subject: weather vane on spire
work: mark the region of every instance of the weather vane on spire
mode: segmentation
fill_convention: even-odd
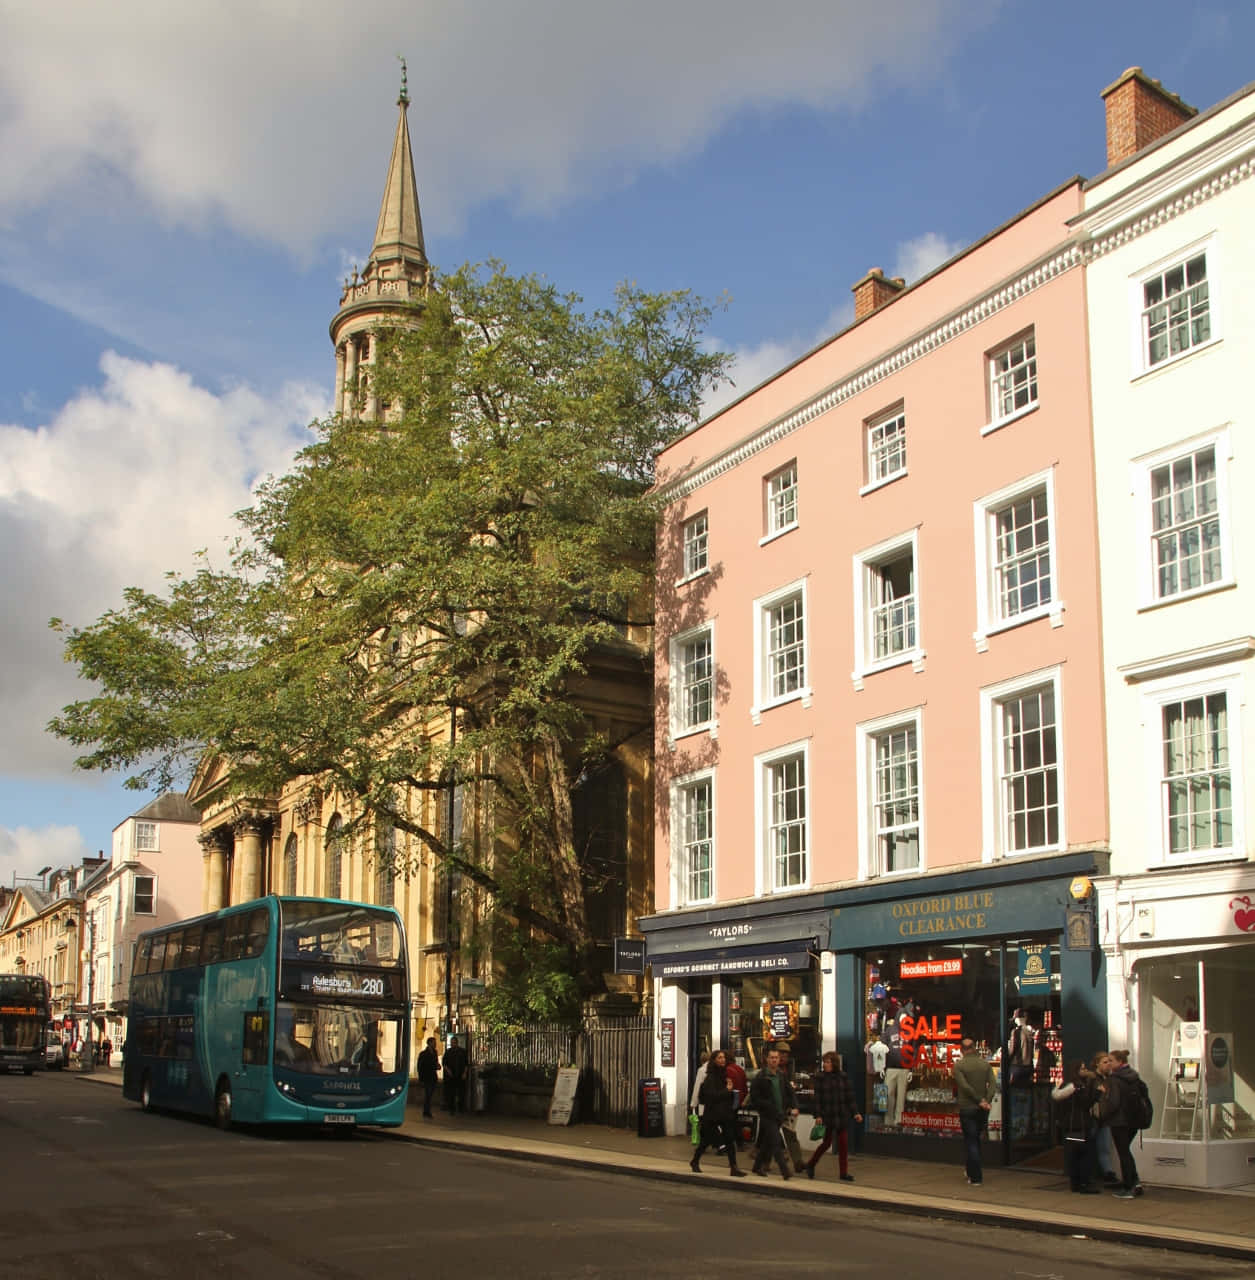
[[[407,60],[402,54],[396,55],[401,64],[401,85],[398,103],[405,106],[409,101],[407,79]]]

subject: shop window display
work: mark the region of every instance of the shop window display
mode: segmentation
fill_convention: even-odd
[[[1155,1109],[1154,1122],[1146,1136],[1173,1140],[1211,1142],[1255,1138],[1255,1059],[1249,1038],[1241,1035],[1247,1020],[1238,1012],[1247,1006],[1255,953],[1251,947],[1229,947],[1210,952],[1201,958],[1178,956],[1139,961],[1134,970],[1139,992],[1139,1032],[1133,1064],[1146,1081]]]
[[[813,972],[741,978],[728,986],[728,1046],[751,1076],[762,1068],[768,1048],[781,1049],[803,1114],[812,1098],[812,1079],[820,1067],[819,1007],[816,978]]]
[[[999,1080],[999,1095],[990,1114],[990,1138],[1009,1137],[1014,1150],[1050,1145],[1050,1085],[1061,1081],[1063,1056],[1057,943],[1050,938],[886,949],[866,956],[865,1113],[869,1130],[938,1137],[961,1136],[951,1066],[959,1059],[961,1039],[972,1037],[980,1054],[993,1064]]]

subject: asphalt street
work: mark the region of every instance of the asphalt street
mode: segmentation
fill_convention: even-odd
[[[67,1074],[0,1077],[0,1276],[44,1280],[133,1280],[137,1277],[263,1277],[267,1280],[362,1277],[655,1277],[804,1276],[902,1278],[979,1274],[982,1280],[1170,1280],[1248,1276],[1248,1263],[954,1222],[881,1215],[865,1208],[728,1197],[716,1177],[689,1184],[657,1183],[432,1148],[367,1133],[219,1132],[206,1122],[173,1115],[146,1115],[118,1094]]]

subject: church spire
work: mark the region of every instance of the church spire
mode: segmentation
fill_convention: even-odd
[[[402,78],[398,100],[399,116],[372,249],[364,268],[345,281],[338,310],[329,328],[337,359],[335,412],[350,416],[376,417],[379,409],[370,392],[369,364],[374,360],[372,333],[384,322],[404,322],[412,307],[426,295],[430,268],[425,251],[407,118],[409,102],[406,62],[402,59]]]
[[[427,266],[407,118],[409,102],[406,61],[402,59],[402,76],[400,93],[397,101],[399,116],[388,173],[371,255],[372,262],[398,258],[410,258]]]

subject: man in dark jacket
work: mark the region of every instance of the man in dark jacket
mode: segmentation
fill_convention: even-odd
[[[1121,1186],[1113,1193],[1116,1198],[1131,1199],[1143,1193],[1131,1148],[1133,1137],[1137,1130],[1135,1120],[1134,1101],[1140,1079],[1137,1072],[1126,1063],[1121,1063],[1109,1054],[1099,1064],[1100,1120],[1108,1125],[1120,1164]]]
[[[447,1109],[453,1114],[466,1110],[466,1087],[469,1062],[466,1050],[460,1046],[458,1036],[452,1036],[444,1056],[444,1079]]]
[[[784,1150],[781,1133],[781,1126],[785,1119],[798,1114],[794,1092],[788,1080],[779,1070],[780,1058],[778,1051],[773,1049],[767,1052],[764,1067],[750,1085],[750,1106],[759,1112],[759,1143],[753,1171],[760,1176],[766,1176],[769,1165],[774,1158],[779,1167],[783,1178],[787,1180],[794,1174]]]
[[[847,1129],[850,1122],[861,1123],[862,1115],[858,1111],[852,1084],[848,1076],[841,1068],[837,1052],[829,1051],[823,1055],[820,1074],[815,1078],[814,1120],[823,1123],[825,1130],[823,1138],[804,1167],[809,1178],[813,1179],[817,1162],[836,1140],[840,1180],[854,1181],[848,1167],[848,1144]]]
[[[428,1118],[432,1117],[431,1100],[437,1088],[439,1071],[439,1057],[437,1052],[435,1039],[429,1037],[426,1042],[426,1047],[417,1057],[417,1076],[424,1090],[423,1115]]]

